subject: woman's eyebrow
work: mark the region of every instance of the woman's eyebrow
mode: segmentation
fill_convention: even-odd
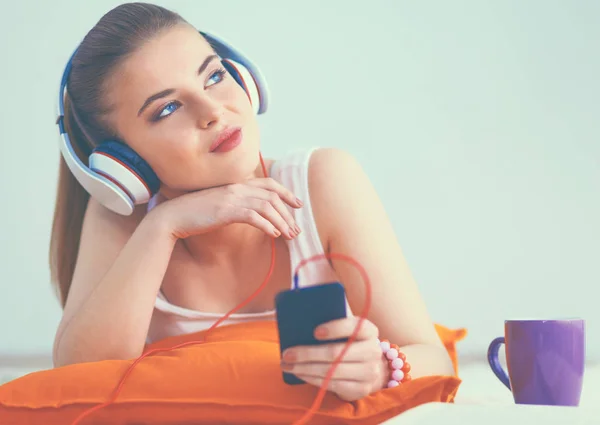
[[[139,110],[137,115],[140,116],[145,109],[154,101],[167,96],[175,92],[175,89],[171,88],[160,91],[150,96],[146,100],[142,106]],[[214,54],[206,57],[203,62],[200,66],[197,73],[199,75],[203,73],[212,60],[218,58],[218,55]]]

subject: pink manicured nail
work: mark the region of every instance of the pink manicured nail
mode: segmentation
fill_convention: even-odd
[[[320,327],[316,329],[315,333],[315,337],[318,338],[323,338],[327,336],[328,332],[327,328],[321,327]]]
[[[296,354],[292,351],[285,351],[283,355],[283,360],[286,362],[292,362],[296,360]]]

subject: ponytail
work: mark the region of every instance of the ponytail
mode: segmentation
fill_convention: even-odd
[[[88,204],[89,196],[72,174],[65,161],[61,156],[59,160],[59,174],[49,253],[49,260],[52,284],[55,286],[61,306],[64,307],[71,284],[77,258],[84,215]],[[86,164],[89,150],[85,141],[84,133],[73,118],[73,111],[68,96],[65,100],[65,128],[71,141],[73,148],[80,159]]]

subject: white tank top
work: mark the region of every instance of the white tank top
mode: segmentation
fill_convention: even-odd
[[[299,209],[289,208],[302,232],[291,241],[287,241],[290,257],[292,274],[301,260],[324,253],[312,212],[310,196],[308,186],[308,170],[310,158],[316,147],[307,151],[293,152],[274,162],[271,168],[271,177],[293,192],[304,202],[304,206]],[[184,308],[171,304],[159,290],[155,305],[146,342],[151,343],[172,336],[197,332],[208,328],[217,320],[225,314],[209,313]],[[320,283],[338,281],[336,274],[326,259],[321,259],[305,265],[299,270],[299,286],[307,286]],[[245,314],[234,313],[219,326],[250,321],[265,320],[275,320],[275,310]],[[290,275],[290,289],[293,282],[292,275]],[[347,310],[350,315],[350,310],[347,303]],[[151,203],[148,208],[153,208]]]

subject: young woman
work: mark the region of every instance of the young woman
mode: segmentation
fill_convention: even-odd
[[[378,340],[379,335],[398,345],[411,366],[411,377],[454,374],[451,361],[437,334],[405,261],[381,202],[356,160],[342,150],[322,148],[265,160],[266,177],[261,166],[259,129],[253,108],[244,88],[231,77],[204,36],[176,13],[148,3],[122,4],[105,15],[85,37],[73,58],[65,100],[65,128],[82,161],[101,140],[118,139],[144,159],[160,180],[159,190],[148,204],[136,205],[132,215],[118,215],[87,195],[62,160],[50,251],[52,275],[65,310],[55,338],[54,365],[138,357],[146,344],[169,336],[206,329],[227,312],[248,298],[264,280],[271,261],[271,243],[275,242],[275,263],[271,278],[259,295],[230,317],[224,324],[255,320],[274,320],[274,296],[292,285],[292,271],[302,259],[331,251],[351,256],[363,265],[372,282],[372,305],[368,318],[327,388],[343,399],[355,400],[387,386],[390,379],[390,369]],[[353,266],[335,259],[308,264],[302,280],[305,285],[338,280],[344,284],[351,312],[358,316],[364,306],[365,284]],[[330,343],[315,347],[295,347],[284,354],[283,368],[319,387],[343,345]],[[347,319],[331,322],[315,330],[319,338],[332,339],[351,336],[358,318],[352,315]]]

